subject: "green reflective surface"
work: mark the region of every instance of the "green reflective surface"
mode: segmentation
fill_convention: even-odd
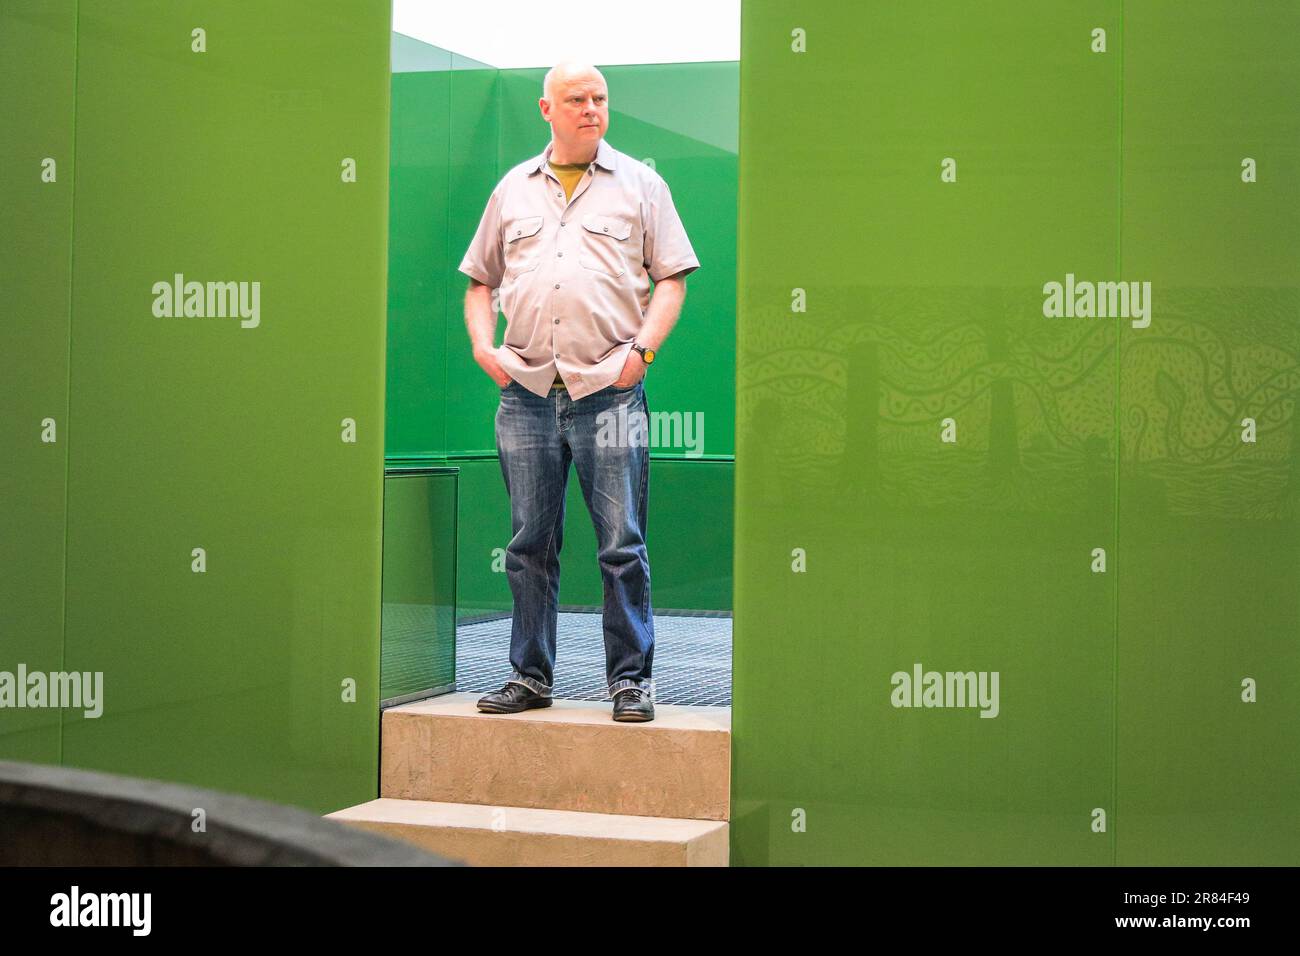
[[[41,79],[3,94],[3,208],[22,218],[15,264],[41,282],[20,290],[24,361],[35,364],[18,379],[23,415],[7,438],[18,451],[19,478],[6,475],[6,510],[23,515],[18,554],[5,553],[5,587],[31,597],[16,622],[7,617],[1,670],[22,653],[28,666],[103,674],[103,715],[55,711],[58,739],[14,737],[11,711],[0,712],[0,752],[246,793],[326,811],[372,798],[377,778],[384,339],[390,8],[386,0],[264,5],[83,0],[77,4],[0,4],[5,76],[18,69]],[[247,313],[206,295],[189,296],[169,315],[158,299],[178,273],[185,282],[235,283]],[[44,154],[60,158],[60,181],[39,195],[30,188]],[[39,444],[43,416],[58,420],[58,444]]]
[[[823,5],[797,10],[761,0],[743,5],[732,863],[743,864],[1037,864],[1296,863],[1300,858],[1300,784],[1291,754],[1300,730],[1297,586],[1295,377],[1300,156],[1297,152],[1295,12],[1276,6],[1095,3]],[[1046,317],[1044,286],[1068,280],[1152,282],[1152,316]],[[1252,185],[1240,179],[1246,155],[1268,172]],[[1258,441],[1242,442],[1243,417],[1258,420]],[[1258,681],[1258,701],[1243,700],[1245,679]],[[1106,30],[1106,51],[1093,52],[1096,28]]]
[[[401,468],[389,466],[386,470],[384,504],[383,567],[383,607],[381,653],[381,701],[386,704],[454,689],[456,674],[456,603],[457,475],[455,469]]]
[[[1118,678],[1119,863],[1296,865],[1300,856],[1300,713],[1300,408],[1300,87],[1300,7],[1294,4],[1126,4],[1124,8],[1123,270],[1153,283],[1157,312],[1149,330],[1126,329],[1121,337],[1119,513],[1120,543]],[[1256,682],[1256,703],[1241,702],[1246,679]],[[1255,161],[1255,183],[1243,182],[1243,159]],[[1242,441],[1247,419],[1255,423],[1255,441]]]
[[[76,0],[15,0],[0,5],[0,298],[0,388],[6,412],[0,416],[0,504],[4,512],[0,552],[0,670],[15,674],[19,663],[40,672],[60,671],[63,659],[65,489],[67,480],[68,361],[72,232]],[[58,710],[44,709],[0,709],[0,759],[58,763],[60,756],[60,718]]]

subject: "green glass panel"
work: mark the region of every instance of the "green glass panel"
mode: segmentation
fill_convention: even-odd
[[[657,458],[651,462],[651,482],[648,492],[647,548],[652,564],[652,600],[656,614],[674,611],[728,611],[732,609],[733,517],[734,464],[731,460],[693,461]],[[588,574],[599,574],[598,564],[593,560]],[[590,528],[590,521],[584,510],[581,517]],[[593,604],[600,606],[599,591]]]
[[[1294,865],[1300,861],[1300,706],[1300,415],[1296,415],[1300,381],[1300,84],[1300,7],[1294,5],[1214,2],[1124,5],[1123,278],[1151,282],[1152,310],[1148,328],[1124,327],[1121,334],[1118,801],[1118,863],[1129,865]],[[1246,680],[1254,683],[1255,701],[1244,700]]]
[[[0,506],[5,510],[0,542],[0,670],[16,676],[20,665],[33,673],[62,670],[65,500],[68,459],[68,366],[73,187],[74,100],[76,3],[71,0],[16,0],[0,4],[0,315],[0,386],[5,412],[0,418]],[[60,719],[57,709],[0,709],[0,759],[57,763],[60,758]]]
[[[81,0],[78,29],[75,230],[72,308],[66,667],[104,674],[104,716],[64,715],[64,763],[242,792],[325,811],[371,799],[377,782],[386,216],[388,191],[389,7],[387,0],[253,5]],[[247,314],[204,302],[202,317],[156,315],[159,292],[177,273],[192,282],[242,282]]]
[[[459,470],[459,502],[457,548],[457,595],[458,619],[462,622],[487,616],[492,617],[512,612],[512,599],[504,566],[504,550],[511,537],[511,513],[499,463],[496,457],[476,459],[459,458],[455,463]],[[566,521],[566,546],[561,555],[562,570],[567,568],[569,552],[567,545],[568,525]]]
[[[386,386],[386,454],[405,457],[440,453],[445,441],[446,397],[446,335],[439,320],[444,311],[450,278],[445,267],[449,257],[447,219],[449,128],[446,120],[450,104],[450,53],[395,35],[426,52],[420,63],[440,63],[441,69],[392,73],[389,222],[387,363]]]
[[[1088,49],[1092,27],[1117,24],[1118,3],[834,4],[799,9],[761,0],[743,4],[741,90],[732,860],[736,864],[1108,864],[1114,857],[1114,831],[1093,832],[1091,810],[1113,806],[1115,578],[1092,571],[1093,549],[1115,550],[1115,323],[1048,321],[1042,313],[1044,283],[1066,275],[1112,276],[1117,266],[1120,64]],[[793,50],[795,28],[806,32],[805,53]]]
[[[487,198],[505,171],[497,161],[499,122],[498,70],[473,66],[473,61],[460,68],[461,57],[454,56],[451,78],[451,108],[447,120],[451,129],[448,191],[444,197],[445,227],[449,239],[448,258],[439,275],[445,277],[446,296],[434,317],[442,317],[446,351],[445,388],[447,407],[452,410],[447,419],[445,439],[438,451],[452,456],[495,454],[494,420],[500,391],[474,360],[464,318],[464,301],[468,279],[457,270],[478,226]],[[504,339],[505,319],[498,315],[497,344]]]
[[[457,476],[455,469],[403,468],[388,467],[385,480],[383,556],[383,607],[381,657],[381,701],[387,703],[454,690],[456,647],[456,602]]]

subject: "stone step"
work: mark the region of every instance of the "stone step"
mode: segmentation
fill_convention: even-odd
[[[332,813],[328,818],[416,845],[447,858],[479,866],[727,866],[729,857],[728,823],[722,822],[502,806],[382,798]]]
[[[644,723],[617,723],[611,720],[612,703],[558,700],[550,707],[516,714],[482,714],[474,707],[481,693],[457,693],[388,709],[382,716],[380,797],[399,799],[715,821],[729,820],[730,750],[730,708],[656,705],[656,720]]]

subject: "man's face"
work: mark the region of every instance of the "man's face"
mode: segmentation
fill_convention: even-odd
[[[544,97],[540,102],[544,118],[552,125],[554,138],[565,145],[582,145],[596,143],[605,135],[608,127],[608,108],[606,87],[602,77],[593,74],[557,81],[554,100],[548,102]]]

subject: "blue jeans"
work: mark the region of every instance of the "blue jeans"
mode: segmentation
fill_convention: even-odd
[[[542,398],[513,380],[501,391],[495,426],[499,461],[510,499],[513,535],[506,549],[506,571],[514,600],[510,660],[513,671],[510,679],[548,697],[552,692],[556,646],[560,561],[570,463],[575,465],[586,505],[595,527],[603,586],[603,624],[609,697],[632,685],[654,694],[651,677],[654,642],[650,570],[645,540],[649,465],[648,414],[643,382],[621,389],[610,386],[575,401],[564,389],[554,387]],[[632,423],[640,415],[640,428]]]

